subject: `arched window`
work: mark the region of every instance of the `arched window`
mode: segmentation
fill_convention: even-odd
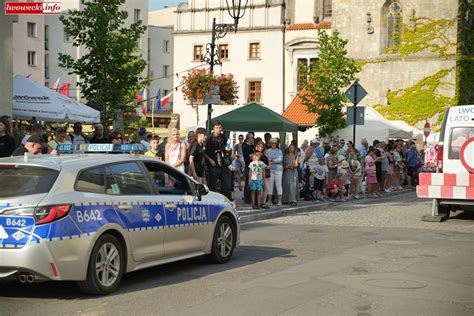
[[[386,48],[394,47],[400,45],[401,41],[402,31],[402,8],[399,2],[394,0],[390,0],[385,4],[386,8],[385,12],[386,16]]]

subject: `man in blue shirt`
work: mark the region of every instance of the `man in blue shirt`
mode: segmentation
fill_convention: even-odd
[[[359,152],[359,154],[362,160],[365,160],[366,155],[367,157],[368,149],[368,142],[365,138],[361,140],[361,143],[357,148]]]
[[[412,181],[414,176],[416,175],[416,167],[418,160],[416,150],[416,145],[415,143],[411,143],[410,148],[407,153],[407,183],[412,186],[414,185]]]
[[[320,145],[321,143],[319,139],[315,138],[311,140],[310,144],[313,148],[314,146],[314,152],[318,159],[324,159],[324,150]]]

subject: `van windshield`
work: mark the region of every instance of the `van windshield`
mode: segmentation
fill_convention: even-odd
[[[51,169],[39,167],[16,165],[0,165],[0,184],[0,197],[4,198],[7,197],[12,197],[44,193],[48,193],[59,175],[59,171]]]
[[[459,159],[462,146],[469,138],[474,137],[474,127],[456,127],[452,128],[450,138],[448,157],[450,159]]]

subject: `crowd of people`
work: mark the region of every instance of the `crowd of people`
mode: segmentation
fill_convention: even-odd
[[[300,198],[317,202],[325,200],[336,201],[345,201],[362,197],[375,198],[390,192],[416,186],[419,172],[434,164],[434,148],[425,146],[421,151],[415,141],[391,140],[387,142],[376,140],[370,146],[366,139],[362,139],[360,144],[356,146],[350,141],[346,142],[342,139],[330,142],[315,138],[310,141],[305,140],[299,149],[293,140],[284,150],[280,149],[279,140],[266,133],[263,139],[255,137],[254,132],[248,132],[245,137],[240,134],[233,151],[235,178],[238,188],[242,191],[242,180],[244,184],[244,201],[255,209],[260,208],[268,208],[271,203],[279,205],[284,204],[295,205]]]
[[[294,205],[301,199],[311,200],[318,202],[325,200],[342,201],[364,197],[374,198],[389,192],[416,185],[417,175],[421,168],[433,166],[434,150],[425,146],[421,151],[415,141],[391,140],[387,142],[374,140],[371,146],[364,138],[357,147],[350,141],[346,142],[342,139],[330,142],[314,138],[309,141],[305,140],[299,148],[294,140],[284,148],[280,148],[280,140],[272,137],[270,133],[265,133],[263,139],[255,136],[254,132],[239,135],[238,140],[233,147],[220,122],[216,122],[210,135],[202,128],[189,132],[185,140],[181,139],[179,130],[172,129],[168,137],[161,138],[148,132],[143,128],[138,129],[135,142],[140,143],[146,148],[145,155],[164,161],[186,173],[200,183],[207,183],[211,190],[221,192],[232,201],[234,189],[244,191],[244,203],[251,204],[254,209],[269,208],[272,203],[278,205],[287,204]],[[50,153],[54,152],[59,144],[105,143],[120,144],[124,142],[123,134],[115,130],[106,136],[103,125],[95,123],[93,134],[88,138],[82,131],[82,125],[79,121],[72,125],[73,132],[68,134],[66,127],[58,127],[47,139],[41,125],[33,125],[17,146],[12,136],[11,117],[0,117],[0,158],[15,155]]]

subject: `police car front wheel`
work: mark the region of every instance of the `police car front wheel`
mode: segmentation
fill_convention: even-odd
[[[234,223],[226,216],[224,216],[219,219],[214,233],[213,240],[212,252],[209,256],[209,260],[214,263],[226,263],[231,259],[233,252],[235,248],[236,240],[236,229]]]
[[[113,292],[118,287],[124,271],[124,256],[122,246],[116,237],[107,234],[102,236],[95,244],[89,261],[86,280],[78,282],[80,290],[85,293],[99,295],[107,294]]]

